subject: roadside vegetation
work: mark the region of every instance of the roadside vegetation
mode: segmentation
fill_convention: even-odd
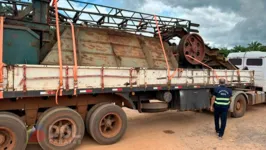
[[[226,57],[227,57],[229,53],[236,52],[240,52],[255,51],[262,51],[266,52],[266,46],[263,45],[259,42],[256,41],[254,42],[249,43],[245,48],[245,46],[237,45],[235,46],[231,49],[225,48],[227,47],[221,48],[220,49],[220,53],[224,55]]]

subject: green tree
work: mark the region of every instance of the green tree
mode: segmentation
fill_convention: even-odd
[[[262,44],[256,41],[249,43],[247,48],[249,52],[250,51],[258,51],[262,50],[262,46],[264,46]]]
[[[260,51],[262,51],[266,52],[266,46],[260,46]]]
[[[248,50],[244,47],[240,45],[236,45],[236,47],[235,45],[233,49],[231,49],[231,52],[244,52]]]
[[[227,57],[230,52],[230,50],[229,50],[225,47],[224,47],[220,49],[219,52],[221,54],[225,57]]]
[[[227,47],[220,48],[219,52],[225,56],[226,57],[227,57],[229,53],[236,52],[240,52],[255,51],[262,51],[266,52],[266,46],[263,46],[260,42],[254,41],[250,43],[245,47],[246,46],[237,45],[235,46],[231,49],[225,48]]]

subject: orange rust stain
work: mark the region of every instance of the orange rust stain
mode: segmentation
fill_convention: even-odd
[[[111,58],[113,57],[102,55],[98,55],[98,54],[96,55],[84,55],[80,56],[82,57],[82,62],[87,65],[89,64],[99,66],[103,65],[108,66],[116,66],[116,65],[113,59]]]
[[[62,39],[65,38],[71,38],[72,37],[71,30],[72,29],[68,29],[67,31],[66,29],[61,37]]]
[[[152,54],[152,58],[155,59],[164,60],[164,55],[163,57],[162,53],[157,52],[153,51]]]
[[[90,50],[94,50],[98,52],[101,52],[106,53],[110,51],[110,47],[109,47],[104,44],[93,43],[85,42],[87,43],[83,43],[82,45],[85,49]]]
[[[62,48],[63,52],[65,50],[70,50],[71,49],[72,51],[73,48],[71,42],[72,44],[72,40],[68,39],[63,39],[61,40]],[[70,44],[71,44],[71,45],[70,46]]]
[[[115,55],[121,58],[121,66],[129,66],[133,65],[142,67],[143,66],[147,66],[147,61],[142,49],[143,45],[147,50],[151,52],[152,57],[156,63],[155,64],[155,68],[165,68],[166,66],[164,61],[163,52],[159,40],[145,37],[141,37],[131,34],[127,34],[123,32],[110,30],[106,29],[97,29],[92,28],[88,29],[83,29],[79,31],[79,49],[81,52],[81,60],[82,64],[99,66],[103,65],[108,66],[116,66],[115,56],[112,56],[114,50]],[[64,38],[66,39],[62,39],[63,47],[68,50],[72,48],[71,40]],[[72,54],[71,56],[65,56],[65,61],[69,62],[73,62]],[[140,46],[140,42],[141,43],[145,44]],[[167,52],[168,47],[165,46]]]
[[[122,61],[121,65],[127,67],[147,67],[148,65],[146,61],[144,60],[146,59],[130,59],[124,58],[126,59],[122,59]]]
[[[85,31],[84,30],[85,34],[81,34],[82,36],[82,40],[83,40],[87,41],[85,40],[96,41],[102,42],[106,42],[110,41],[108,39],[108,35],[104,34],[100,32],[94,31]]]
[[[93,57],[89,57],[88,60],[92,62],[93,61]]]
[[[167,67],[165,62],[161,61],[155,61],[154,66],[157,68],[166,68]]]
[[[115,36],[110,36],[110,42],[116,44],[120,44],[124,45],[133,46],[140,47],[139,40],[138,42],[137,38],[131,37]]]
[[[154,66],[157,68],[166,69],[167,65],[166,67],[166,62],[163,60],[158,60],[154,62]],[[172,68],[173,68],[173,66],[169,61],[169,67]]]
[[[73,61],[72,57],[71,57],[68,55],[65,56],[65,57],[67,61],[73,62],[71,61]]]
[[[162,54],[163,52],[160,44],[159,41],[151,40],[147,40],[149,41],[145,41],[145,44],[152,49],[151,50],[151,51],[155,51]]]
[[[86,58],[89,57],[85,54],[82,54],[81,57],[82,58]]]
[[[144,53],[143,54],[142,49],[134,47],[124,46],[118,45],[114,45],[116,46],[113,46],[114,51],[117,56],[124,56],[131,57],[129,56],[134,57],[141,58],[145,58]]]

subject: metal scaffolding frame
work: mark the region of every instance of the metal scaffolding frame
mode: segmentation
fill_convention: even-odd
[[[59,4],[58,6],[60,22],[65,22],[70,21],[77,25],[89,26],[94,27],[103,27],[115,29],[123,30],[135,33],[148,33],[152,35],[157,35],[156,23],[153,14],[143,13],[135,11],[122,9],[108,6],[99,5],[92,3],[74,0],[59,0]],[[1,8],[5,7],[4,12],[7,17],[14,19],[25,19],[29,20],[31,17],[33,12],[32,6],[33,2],[25,2],[21,0],[0,0],[0,4]],[[190,20],[170,17],[161,16],[157,16],[159,28],[162,33],[167,32],[174,32],[184,30],[189,33],[192,32],[198,32],[198,30],[194,28],[199,27],[199,24],[193,23]],[[55,23],[54,7],[50,4],[48,21],[51,25]],[[60,6],[60,2],[64,2],[64,7]],[[31,0],[34,1],[40,1],[38,0]],[[51,0],[45,0],[50,1]]]

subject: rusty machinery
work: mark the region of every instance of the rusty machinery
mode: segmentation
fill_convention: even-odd
[[[77,27],[107,28],[114,31],[118,30],[131,33],[151,36],[157,38],[158,36],[158,32],[156,28],[156,23],[154,19],[154,15],[128,10],[79,1],[73,0],[64,0],[64,4],[69,6],[65,7],[58,6],[61,26],[67,26],[67,22],[70,21],[74,23],[76,28]],[[187,68],[201,68],[202,66],[198,61],[202,62],[213,68],[226,69],[235,69],[235,67],[227,61],[225,59],[222,55],[218,53],[218,49],[213,49],[204,44],[204,41],[198,33],[199,31],[195,28],[199,27],[199,24],[193,23],[190,20],[160,16],[158,16],[158,24],[163,40],[171,46],[180,67]],[[17,0],[0,0],[0,13],[6,17],[4,24],[17,29],[20,27],[26,28],[31,30],[36,38],[28,37],[35,42],[34,48],[39,50],[34,56],[29,57],[27,63],[37,63],[37,61],[31,61],[31,57],[38,57],[39,64],[51,50],[52,46],[56,43],[56,38],[52,38],[53,31],[51,32],[55,23],[55,12],[50,0],[33,0],[28,2]],[[181,39],[178,45],[168,42],[175,37],[177,37]],[[4,60],[10,60],[12,56],[4,53]],[[14,50],[18,49],[10,44],[5,49],[10,49]],[[26,59],[22,58],[12,62],[11,63],[25,63],[19,61]],[[33,47],[25,48],[25,51]],[[62,28],[61,34],[65,28]],[[39,43],[35,41],[39,39]],[[29,52],[27,53],[32,53],[36,51]]]

